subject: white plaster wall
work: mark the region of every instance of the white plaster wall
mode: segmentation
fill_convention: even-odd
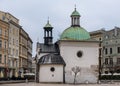
[[[98,43],[86,42],[62,42],[61,40],[59,47],[60,45],[60,53],[66,63],[65,72],[66,70],[65,79],[66,83],[73,83],[74,76],[73,75],[71,72],[71,68],[77,66],[78,66],[83,69],[81,69],[81,73],[82,77],[80,77],[82,78],[78,77],[80,81],[77,82],[84,83],[85,83],[86,79],[87,80],[91,83],[96,83],[97,78],[95,74],[92,72],[94,72],[91,68],[92,65],[97,66],[98,64],[99,50]],[[80,58],[76,56],[78,55],[76,55],[78,51],[82,51],[83,52],[83,56]],[[90,71],[91,69],[91,73]]]
[[[39,82],[63,82],[63,65],[40,65],[40,67],[39,72],[40,70],[39,75]],[[52,66],[53,67],[55,68],[55,71],[53,72],[50,70]]]

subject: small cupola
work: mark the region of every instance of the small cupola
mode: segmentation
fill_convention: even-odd
[[[75,8],[71,15],[71,26],[64,30],[60,37],[60,40],[86,40],[90,39],[90,36],[89,32],[87,32],[82,26],[81,28],[80,21],[80,17],[81,17],[79,13],[76,9],[76,6]]]
[[[47,23],[44,28],[44,44],[48,44],[48,45],[53,43],[53,41],[52,30],[53,28],[49,22],[49,18],[47,22]]]
[[[81,17],[79,13],[76,9],[76,6],[75,8],[71,15],[71,26],[80,26],[80,17]]]

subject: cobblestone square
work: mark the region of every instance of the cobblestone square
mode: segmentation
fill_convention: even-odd
[[[22,83],[8,84],[0,84],[0,86],[120,86],[120,81],[119,83],[117,82],[118,83],[108,84],[81,84],[77,85],[69,84],[45,84],[37,83],[33,83],[29,82],[31,83]]]

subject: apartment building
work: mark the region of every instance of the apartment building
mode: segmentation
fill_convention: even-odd
[[[8,12],[4,12],[0,11],[0,18],[4,21],[10,24],[9,25],[8,35],[9,33],[8,38],[9,36],[8,41],[9,39],[8,44],[8,68],[9,72],[7,73],[9,73],[9,77],[14,77],[12,76],[17,77],[18,77],[18,72],[19,64],[18,66],[19,62],[19,29],[21,26],[19,24],[19,19],[18,19],[9,13]]]
[[[29,66],[27,66],[28,52],[28,43],[27,45],[28,41],[28,34],[22,29],[24,28],[20,28],[19,31],[20,36],[19,37],[19,66],[20,74],[23,78],[23,74],[27,72],[27,67]]]
[[[1,50],[2,53],[0,53],[0,58],[1,56],[0,61],[1,61],[0,68],[2,67],[2,68],[4,69],[0,69],[1,74],[3,75],[2,72],[6,71],[5,70],[3,67],[4,67],[6,66],[2,63],[6,62],[3,60],[6,59],[7,74],[7,77],[14,77],[23,76],[23,72],[24,73],[28,72],[29,69],[29,72],[31,68],[29,68],[33,66],[31,66],[32,60],[31,61],[32,57],[32,43],[33,43],[27,32],[25,32],[23,28],[19,25],[19,19],[18,19],[9,13],[7,12],[0,11],[0,18],[1,22],[0,25],[1,25],[0,29],[0,33],[2,33],[2,35],[0,35],[1,39],[0,37],[0,46],[2,46]],[[2,48],[6,48],[7,51],[5,53],[5,49],[4,52],[3,52]],[[9,36],[6,36],[7,34]],[[5,47],[2,47],[4,46],[5,44]],[[6,35],[4,35],[5,33]],[[5,73],[4,76],[5,75],[6,75]],[[6,37],[3,37],[4,36]],[[4,55],[1,55],[2,54]]]
[[[30,37],[28,35],[28,63],[27,61],[28,65],[28,72],[32,72],[32,45],[33,43]]]
[[[92,38],[96,39],[100,39],[99,42],[100,40],[101,50],[101,57],[100,61],[101,59],[101,64],[100,66],[102,70],[101,71],[101,76],[102,74],[104,75],[111,74],[115,73],[120,74],[120,29],[119,27],[115,27],[112,29],[107,31],[105,30],[99,30],[91,32],[90,33]]]
[[[19,19],[18,19],[11,14],[7,12],[0,11],[0,19],[7,22],[12,21],[13,21],[17,24],[19,24]]]
[[[115,73],[116,73],[120,74],[120,28],[118,27],[113,27],[115,28],[108,31],[106,31],[105,35],[104,33],[103,46],[103,58],[104,56],[103,65],[103,73],[107,74],[112,73],[110,74]]]
[[[7,65],[8,61],[8,33],[9,25],[6,21],[5,23],[4,21],[0,19],[0,78],[7,77],[8,77],[8,63]]]
[[[8,22],[10,23],[9,34],[9,57],[8,61],[9,67],[9,76],[11,77],[16,76],[14,77],[18,77],[19,65],[19,30],[20,26],[14,22],[12,21]]]

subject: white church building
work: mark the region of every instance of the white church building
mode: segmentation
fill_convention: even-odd
[[[74,79],[75,81],[75,83],[97,83],[98,79],[99,72],[98,68],[99,64],[99,42],[94,40],[90,38],[89,32],[86,31],[80,24],[80,17],[81,17],[79,13],[75,8],[71,15],[71,26],[64,30],[60,37],[60,38],[57,42],[53,43],[53,36],[52,32],[53,28],[49,22],[49,20],[47,23],[44,28],[44,43],[41,43],[37,42],[37,51],[36,55],[37,61],[37,74],[36,76],[38,80],[38,82],[43,83],[74,83]],[[75,77],[75,68],[78,67],[79,69],[78,73],[77,73]],[[72,70],[74,67],[74,71]]]

